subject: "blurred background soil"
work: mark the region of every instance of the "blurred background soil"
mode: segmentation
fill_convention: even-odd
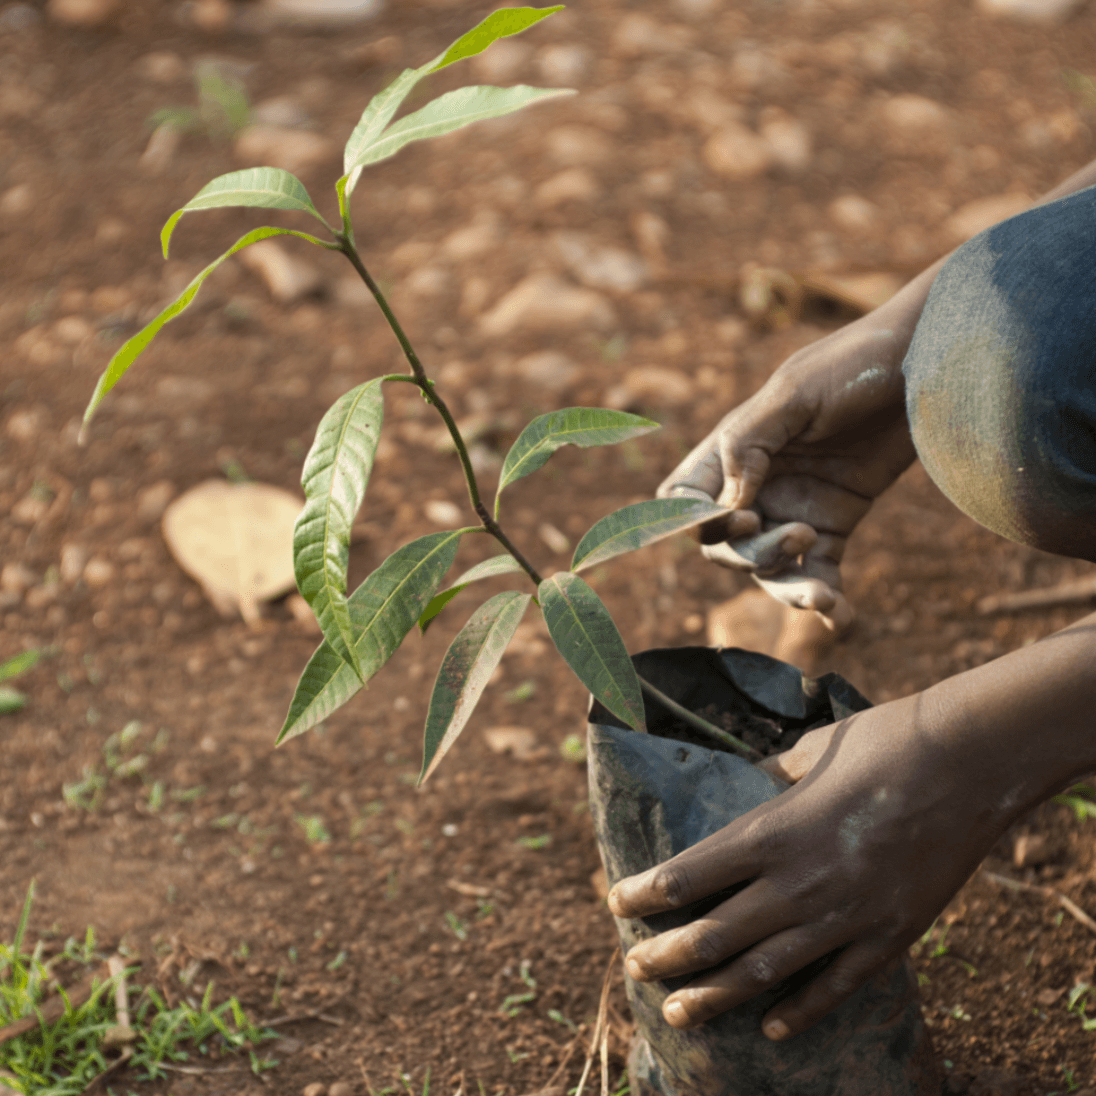
[[[172,497],[226,471],[296,491],[304,455],[328,403],[365,378],[402,367],[396,343],[343,259],[295,241],[251,264],[231,259],[102,406],[85,449],[75,443],[81,411],[110,353],[242,232],[270,218],[239,210],[187,216],[164,263],[156,236],[165,219],[213,176],[252,163],[293,168],[331,218],[342,145],[367,100],[403,67],[421,64],[492,9],[469,0],[402,0],[339,28],[279,24],[262,3],[69,2],[0,7],[0,661],[31,647],[54,652],[16,683],[30,696],[25,710],[0,718],[0,928],[12,932],[30,879],[39,881],[31,933],[55,944],[93,924],[105,945],[125,944],[165,981],[237,993],[257,1018],[289,1018],[270,1073],[174,1074],[170,1084],[119,1083],[138,1093],[300,1092],[307,1084],[423,1088],[520,1095],[575,1086],[616,932],[599,890],[583,763],[560,755],[566,736],[583,730],[586,696],[534,623],[525,624],[467,732],[425,790],[414,791],[429,684],[445,647],[484,591],[461,594],[424,638],[413,634],[371,687],[318,731],[272,749],[298,675],[317,640],[286,600],[266,606],[258,629],[219,615],[166,551],[158,521]],[[1096,5],[1049,26],[995,18],[964,0],[678,0],[655,3],[582,0],[533,30],[433,79],[409,106],[465,81],[572,86],[581,94],[405,151],[365,174],[353,200],[359,246],[455,411],[476,436],[475,459],[487,483],[525,420],[555,407],[611,404],[657,417],[661,432],[616,449],[560,452],[540,476],[511,487],[506,511],[520,545],[547,571],[564,568],[576,539],[605,512],[648,497],[681,456],[791,352],[857,314],[852,300],[780,288],[860,274],[853,293],[884,293],[990,221],[1015,211],[1094,156]],[[1096,938],[1054,895],[1096,914],[1095,823],[1048,803],[999,844],[986,868],[1037,889],[1013,890],[979,872],[950,906],[916,960],[949,1092],[1043,1094],[1096,1084],[1096,1036],[1067,1005],[1073,986],[1096,981]],[[983,616],[979,599],[1076,581],[1094,568],[1001,541],[957,512],[915,466],[878,505],[851,544],[844,572],[858,622],[827,660],[876,703],[905,695],[1044,636],[1088,611],[1078,604]],[[406,539],[469,518],[459,471],[423,401],[407,386],[389,386],[385,436],[351,551],[354,584]],[[704,642],[709,613],[748,587],[678,537],[592,574],[631,649]],[[147,119],[161,108],[198,106],[194,67],[207,58],[246,89],[248,128],[153,133]],[[611,1015],[612,1080],[620,1077],[631,1028],[618,977]],[[129,725],[129,769],[110,768],[106,740]],[[491,554],[481,538],[468,538],[458,568]]]

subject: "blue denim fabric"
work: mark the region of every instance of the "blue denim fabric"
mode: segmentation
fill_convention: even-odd
[[[988,528],[1008,538],[1051,552],[1096,562],[1096,186],[1010,218],[969,240],[950,258],[936,278],[903,365],[909,419],[915,447],[930,477],[959,508]]]

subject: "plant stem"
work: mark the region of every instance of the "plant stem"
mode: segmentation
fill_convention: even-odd
[[[731,749],[735,753],[751,761],[762,757],[761,753],[730,733],[716,726],[672,699],[640,676],[640,683],[642,691],[666,708],[681,720]]]
[[[407,379],[418,386],[426,399],[440,414],[453,441],[462,464],[471,504],[486,531],[496,539],[521,566],[538,587],[542,581],[539,573],[507,536],[481,500],[478,485],[465,442],[446,403],[436,390],[402,327],[377,284],[364,265],[349,235],[345,233],[339,236],[340,247],[371,292],[397,339],[411,368],[413,377]]]
[[[471,503],[485,531],[495,538],[518,563],[538,588],[543,580],[541,575],[509,538],[481,500],[475,475],[466,444],[446,403],[436,390],[402,327],[380,289],[361,259],[348,230],[338,236],[340,247],[372,294],[399,342],[414,375],[405,379],[417,385],[427,400],[439,413],[444,421],[461,460]],[[745,757],[761,757],[759,753],[732,735],[715,726],[671,699],[644,679],[639,678],[641,689],[687,723]]]
[[[424,368],[409,340],[379,287],[365,267],[353,243],[345,235],[340,236],[341,248],[369,289],[394,333],[412,370],[415,382],[428,402],[432,404],[442,417],[457,449],[463,468],[472,506],[478,513],[482,505],[475,475],[466,446],[452,415],[443,399],[436,392],[433,383],[427,376]]]

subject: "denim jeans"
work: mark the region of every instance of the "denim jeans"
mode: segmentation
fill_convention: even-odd
[[[960,247],[937,275],[903,364],[908,415],[915,447],[930,477],[957,506],[981,524],[1010,539],[1054,553],[1096,562],[1096,186],[1016,216],[979,234]]]

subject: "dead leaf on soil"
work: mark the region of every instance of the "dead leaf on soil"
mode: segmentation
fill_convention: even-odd
[[[166,508],[162,524],[163,536],[178,564],[200,584],[207,596],[223,616],[232,616],[237,610],[250,625],[259,620],[259,602],[276,598],[295,588],[293,561],[293,528],[304,501],[281,488],[256,483],[232,484],[222,480],[208,480],[183,494]]]

